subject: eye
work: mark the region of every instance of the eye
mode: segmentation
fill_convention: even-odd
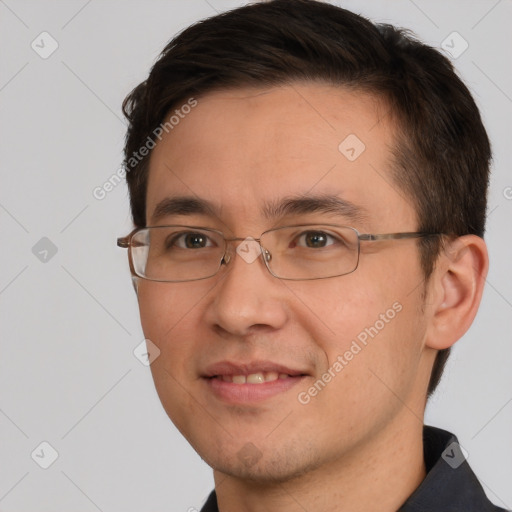
[[[309,248],[322,248],[336,243],[336,239],[331,235],[322,231],[310,231],[303,233],[296,239],[296,243],[295,245],[308,247]]]
[[[184,233],[175,234],[167,244],[167,247],[170,248],[177,247],[183,249],[200,249],[213,246],[212,240],[204,233],[198,232],[188,232]]]

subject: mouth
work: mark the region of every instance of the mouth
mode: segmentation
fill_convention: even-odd
[[[291,368],[285,365],[262,361],[262,362],[239,363],[225,362],[217,363],[209,367],[202,376],[210,392],[223,402],[241,404],[261,401],[286,392],[309,375],[305,371]]]
[[[234,375],[225,374],[221,375],[217,375],[211,378],[221,379],[224,382],[230,382],[236,384],[263,384],[267,382],[272,382],[276,381],[280,379],[282,380],[287,379],[293,377],[290,375],[285,373],[271,372],[257,372],[246,375],[242,374]]]

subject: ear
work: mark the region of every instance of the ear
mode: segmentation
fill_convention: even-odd
[[[482,296],[489,263],[486,245],[483,239],[475,235],[464,235],[446,243],[430,279],[427,303],[430,311],[430,321],[427,328],[426,345],[431,348],[437,350],[445,349],[450,347],[466,333],[475,318]]]

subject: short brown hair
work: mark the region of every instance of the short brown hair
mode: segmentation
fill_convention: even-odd
[[[417,207],[418,231],[456,235],[473,234],[480,236],[484,234],[491,153],[489,141],[477,107],[468,89],[456,74],[450,61],[437,50],[419,42],[408,32],[389,25],[376,25],[363,17],[341,8],[322,2],[310,0],[274,0],[244,6],[201,21],[189,27],[168,43],[145,81],[138,85],[124,100],[123,110],[129,122],[125,147],[125,161],[133,221],[136,226],[146,226],[145,211],[149,156],[138,160],[133,157],[163,121],[170,110],[191,97],[198,97],[214,90],[247,86],[276,86],[298,81],[316,81],[371,93],[386,100],[397,123],[398,134],[394,150],[393,181]],[[420,242],[420,256],[426,282],[431,274],[441,247],[440,238],[426,238]],[[449,349],[438,352],[429,383],[428,394],[432,394],[440,379],[449,353]]]

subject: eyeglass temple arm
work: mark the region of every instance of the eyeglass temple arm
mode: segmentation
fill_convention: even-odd
[[[140,247],[144,245],[144,244],[139,241],[132,239],[130,235],[127,235],[129,236],[118,238],[117,241],[117,246],[121,247],[122,248],[126,248],[133,247],[131,248]]]
[[[439,233],[434,233],[412,232],[405,232],[401,233],[375,234],[359,234],[359,239],[363,241],[373,241],[395,239],[402,239],[417,238],[431,236],[439,236]]]
[[[123,237],[117,238],[117,246],[123,248],[128,248],[130,245],[129,236],[125,236],[127,237]]]

